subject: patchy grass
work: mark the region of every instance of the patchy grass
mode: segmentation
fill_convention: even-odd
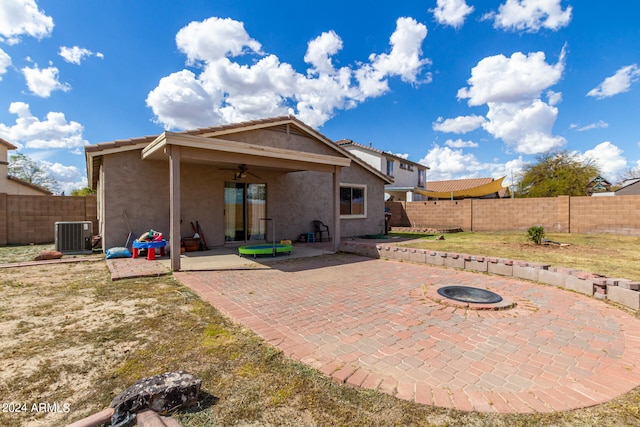
[[[0,247],[0,264],[14,263],[19,262],[32,261],[37,255],[46,250],[54,250],[54,244],[38,244],[40,245],[10,246]]]
[[[0,360],[4,361],[0,375],[0,394],[5,402],[39,403],[68,404],[69,411],[57,413],[0,413],[0,426],[61,426],[106,408],[116,395],[140,378],[173,370],[185,370],[202,379],[202,393],[197,406],[175,415],[184,427],[241,425],[258,426],[531,426],[615,426],[640,424],[640,393],[637,389],[609,403],[586,409],[551,414],[505,415],[468,413],[420,405],[370,390],[362,390],[336,384],[313,369],[288,359],[249,330],[231,322],[169,276],[111,282],[104,263],[93,262],[4,269],[0,281]]]
[[[583,234],[545,233],[545,239],[559,243],[569,244],[564,247],[553,243],[537,245],[527,240],[527,232],[462,232],[458,233],[445,234],[445,240],[436,240],[432,237],[419,235],[419,240],[403,244],[411,247],[461,253],[539,262],[601,274],[611,277],[617,277],[640,280],[640,263],[634,261],[640,259],[640,237],[605,234]]]

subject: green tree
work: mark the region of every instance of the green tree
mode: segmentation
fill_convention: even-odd
[[[32,184],[42,187],[54,193],[58,191],[59,187],[59,183],[37,162],[22,153],[18,152],[9,157],[8,171],[10,175]]]
[[[576,155],[565,150],[558,152],[550,152],[537,156],[536,163],[525,166],[518,185],[518,192],[520,197],[556,197],[561,195],[578,196],[586,196],[588,182],[600,174],[598,167],[591,161],[579,159]]]
[[[85,196],[89,195],[96,194],[96,191],[88,187],[84,187],[80,189],[75,189],[71,191],[71,196]]]

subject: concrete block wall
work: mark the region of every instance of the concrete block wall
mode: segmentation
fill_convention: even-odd
[[[386,244],[376,244],[351,241],[342,244],[341,251],[374,258],[394,259],[421,264],[445,267],[478,272],[484,272],[526,280],[538,282],[601,299],[606,299],[636,310],[640,310],[640,282],[619,278],[610,278],[597,274],[543,264],[524,261],[427,250],[402,247]]]
[[[421,227],[426,225],[437,228],[447,227],[448,228],[461,228],[464,223],[464,216],[463,201],[443,201],[440,200],[436,201],[405,202],[404,206],[408,222],[408,226],[413,226]],[[391,225],[396,227],[393,215],[391,221]]]
[[[613,197],[572,197],[570,218],[571,226],[571,232],[578,233],[607,233],[633,235],[640,235],[640,215],[637,214],[640,210],[640,196],[615,196]]]
[[[96,196],[78,197],[45,196],[13,195],[0,194],[0,245],[11,245],[40,244],[51,243],[55,241],[55,222],[62,221],[92,221],[94,225],[94,234],[97,233],[96,202]]]
[[[447,200],[412,202],[387,202],[385,206],[398,213],[391,218],[390,225],[397,227],[434,228],[460,228],[465,231],[525,231],[532,226],[543,226],[547,232],[586,233],[604,233],[634,235],[640,235],[640,217],[637,213],[640,209],[640,195],[608,197],[575,197],[563,196],[552,198],[497,199],[468,199],[456,201]]]

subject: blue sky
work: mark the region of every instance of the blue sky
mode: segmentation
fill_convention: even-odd
[[[567,150],[597,162],[605,177],[614,181],[623,170],[640,167],[640,33],[638,0],[595,1],[589,0],[433,0],[393,2],[327,1],[280,5],[262,1],[192,1],[176,2],[113,0],[106,2],[83,0],[0,0],[0,136],[49,169],[67,191],[86,185],[83,145],[161,133],[164,129],[181,130],[292,113],[333,140],[348,138],[429,165],[428,180],[476,177],[515,175],[538,155],[551,150]]]

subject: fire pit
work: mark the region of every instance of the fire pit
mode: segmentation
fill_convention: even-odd
[[[438,289],[437,293],[442,296],[453,300],[467,303],[482,304],[493,304],[501,302],[504,299],[499,295],[493,292],[483,289],[465,286],[446,286]]]

